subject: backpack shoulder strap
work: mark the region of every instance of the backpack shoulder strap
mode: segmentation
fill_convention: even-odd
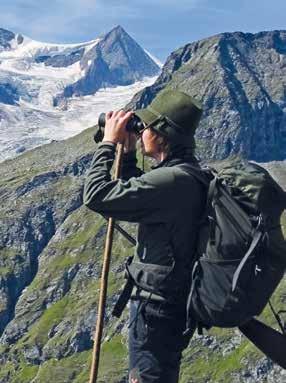
[[[200,168],[186,163],[178,166],[194,177],[202,184],[208,189],[207,194],[205,213],[206,216],[211,206],[211,203],[214,196],[217,185],[218,178],[215,169],[208,167],[207,167]]]
[[[285,335],[284,335],[254,318],[253,319],[241,326],[239,328],[242,333],[258,348],[267,356],[283,368],[286,369],[286,355],[285,351],[286,345],[286,339]]]
[[[208,187],[209,187],[210,180],[213,178],[213,173],[211,169],[207,167],[205,168],[200,168],[195,166],[188,163],[186,163],[178,165],[179,167],[194,177],[201,183],[205,186]]]
[[[248,259],[252,254],[262,239],[263,237],[263,233],[259,230],[255,230],[255,234],[254,235],[251,243],[249,248],[247,252],[242,259],[233,276],[232,287],[232,291],[234,291],[236,287],[240,274],[242,270]]]

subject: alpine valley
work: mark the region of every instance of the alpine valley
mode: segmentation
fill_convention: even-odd
[[[92,350],[92,338],[96,320],[100,281],[99,281],[106,228],[106,220],[82,206],[82,193],[85,174],[95,149],[93,138],[94,128],[89,128],[70,138],[40,146],[0,163],[0,335],[0,383],[85,383],[88,379]],[[136,108],[148,105],[158,92],[165,87],[185,91],[200,99],[204,105],[203,119],[197,132],[197,154],[204,160],[222,159],[237,153],[245,157],[262,163],[286,190],[286,31],[274,31],[255,34],[226,33],[188,44],[170,54],[156,81],[137,93],[125,107]],[[49,117],[49,126],[62,123],[57,120],[83,99],[100,93],[103,86],[132,84],[146,76],[156,76],[159,67],[148,56],[144,56],[149,63],[132,66],[122,70],[123,55],[109,61],[109,44],[105,41],[120,32],[127,38],[120,27],[112,31],[102,40],[55,51],[52,47],[27,53],[27,61],[17,60],[15,56],[25,45],[25,38],[1,31],[0,40],[1,76],[6,76],[0,87],[1,123],[22,135],[20,125],[25,129],[31,117],[40,131]],[[213,328],[202,336],[195,336],[184,353],[180,383],[286,383],[286,373],[262,354],[236,330],[224,330]],[[120,321],[111,318],[111,310],[123,281],[124,259],[133,253],[133,248],[119,233],[115,233],[109,285],[104,337],[99,378],[100,382],[122,383],[127,381],[127,309]],[[278,310],[285,309],[285,277],[271,301]],[[264,322],[277,326],[270,311],[267,307],[262,315]],[[48,82],[47,88],[39,86],[52,73],[58,73],[60,80]],[[84,119],[89,107],[70,115],[70,119]],[[135,237],[136,225],[121,222],[122,227]],[[42,114],[33,113],[36,102],[46,110]],[[74,72],[79,64],[85,74],[80,77]],[[40,79],[34,87],[31,79],[34,74]],[[129,54],[136,56],[138,51],[134,48]],[[115,85],[114,76],[120,79]]]

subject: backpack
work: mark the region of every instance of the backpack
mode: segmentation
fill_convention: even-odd
[[[194,331],[197,326],[208,328],[213,326],[224,327],[232,327],[241,326],[255,316],[260,314],[283,277],[286,266],[286,193],[263,167],[237,157],[233,157],[213,164],[199,170],[191,165],[181,165],[184,169],[207,187],[208,191],[206,206],[200,225],[197,246],[197,259],[193,268],[191,285],[187,305],[187,332]]]

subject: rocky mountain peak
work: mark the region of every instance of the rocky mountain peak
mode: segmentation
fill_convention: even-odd
[[[59,95],[55,98],[55,105],[58,105],[64,98],[68,98],[72,96],[76,96],[89,95],[94,93],[99,89],[104,86],[129,85],[146,77],[151,77],[159,74],[160,68],[153,60],[127,32],[119,25],[114,28],[109,32],[100,38],[99,42],[85,54],[81,57],[80,64],[82,72],[86,74],[75,83],[66,87],[63,93]]]
[[[15,36],[16,35],[12,32],[6,29],[2,28],[0,28],[0,35],[1,39],[2,37],[6,39],[6,40],[10,40],[14,38]]]
[[[100,42],[98,47],[101,51],[101,55],[108,64],[113,66],[120,65],[121,67],[125,66],[127,70],[136,70],[138,78],[144,76],[150,76],[158,74],[159,68],[154,62],[139,45],[120,25],[118,25],[105,35]]]
[[[20,45],[24,41],[24,37],[20,34],[16,34],[11,31],[1,28],[0,29],[0,52],[4,49],[11,49],[11,44],[14,39],[15,39],[16,44]]]
[[[12,32],[8,30],[1,28],[0,29],[0,50],[2,46],[2,48],[6,49],[10,47],[10,41],[14,39],[15,38],[15,34]]]
[[[129,36],[127,32],[125,30],[121,25],[118,25],[116,26],[110,31],[105,35],[106,37],[110,36],[114,36],[114,37],[118,38],[122,36],[127,36],[125,35]]]
[[[112,43],[119,42],[119,41],[127,45],[130,44],[134,45],[134,42],[137,46],[138,45],[135,41],[125,30],[122,26],[119,25],[115,27],[110,31],[102,37],[102,41],[105,41],[105,43]]]
[[[255,34],[251,33],[236,32],[230,33],[222,33],[214,36],[214,39],[216,36],[221,44],[227,43],[225,44],[247,45],[248,47],[266,49],[274,49],[277,53],[282,54],[286,54],[286,31],[280,30],[276,30],[272,31],[263,31]]]

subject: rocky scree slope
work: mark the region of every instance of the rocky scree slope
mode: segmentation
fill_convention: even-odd
[[[273,31],[254,34],[237,32],[221,34],[186,45],[171,54],[168,58],[157,81],[136,96],[137,105],[147,105],[161,89],[166,88],[179,89],[201,100],[204,106],[204,112],[202,121],[196,135],[200,155],[205,159],[221,159],[237,153],[260,162],[286,159],[286,153],[286,31]]]
[[[57,381],[61,381],[57,374],[59,370],[65,381],[74,381],[77,376],[88,371],[83,367],[89,362],[92,335],[96,318],[96,302],[98,298],[101,257],[106,228],[106,223],[102,218],[90,212],[82,206],[83,175],[91,159],[94,148],[91,130],[87,130],[79,136],[30,151],[15,159],[6,161],[0,165],[2,174],[6,174],[0,184],[1,201],[0,288],[1,303],[0,307],[1,329],[0,364],[0,382],[30,382],[32,378],[39,382],[47,382],[52,372],[57,375]],[[123,261],[133,250],[129,244],[116,235],[110,282],[110,297],[108,301],[109,307],[114,301],[114,294],[123,282],[117,275],[123,268]],[[110,358],[114,347],[120,349],[118,368],[117,372],[113,371],[115,377],[119,370],[124,377],[126,367],[120,358],[126,351],[121,343],[121,332],[117,332],[110,350],[106,351],[106,370],[110,369]],[[55,359],[61,361],[58,369],[52,370],[50,368]],[[111,322],[110,331],[115,332],[114,326],[124,327],[124,321],[118,324]],[[134,228],[129,226],[129,231],[134,234]],[[108,310],[107,319],[111,316]]]
[[[38,383],[52,381],[81,383],[87,381],[91,355],[92,337],[96,316],[96,304],[98,296],[102,249],[105,235],[106,225],[102,218],[84,208],[81,200],[84,175],[91,159],[94,146],[92,139],[93,129],[65,141],[52,143],[26,153],[15,159],[0,164],[1,178],[0,185],[1,205],[0,210],[1,230],[0,261],[1,328],[0,349],[0,383],[33,382]],[[285,379],[284,372],[261,354],[236,331],[214,329],[203,337],[195,337],[184,355],[181,382],[249,382],[271,382],[282,383]],[[100,382],[124,382],[127,367],[126,352],[127,312],[119,322],[111,318],[110,311],[122,280],[122,260],[133,252],[132,247],[117,233],[115,238],[107,308],[105,337],[100,372]],[[285,162],[273,162],[266,165],[286,189],[286,173]],[[285,308],[285,281],[283,281],[274,299],[277,309]],[[134,98],[133,105],[146,103],[148,98],[152,98],[155,87],[151,87]],[[268,323],[275,323],[267,309],[263,315]],[[123,222],[124,227],[134,235],[136,227]],[[181,71],[184,64],[177,66],[170,80],[170,86],[177,71]],[[204,146],[200,145],[201,155],[205,155]],[[157,83],[157,91],[164,83]]]

